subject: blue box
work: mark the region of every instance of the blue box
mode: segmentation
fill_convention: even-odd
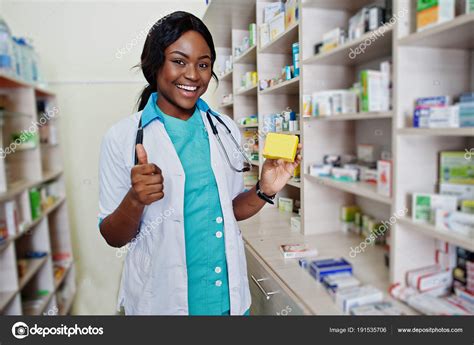
[[[294,71],[294,77],[298,77],[300,75],[299,58],[299,42],[295,42],[297,43],[293,43],[292,48],[292,52]]]
[[[449,96],[438,96],[434,97],[430,97],[418,98],[416,101],[416,105],[419,106],[447,106],[451,104],[451,97]]]
[[[468,102],[460,103],[459,106],[459,121],[460,127],[474,127],[474,101],[472,102]]]
[[[333,274],[341,273],[343,272],[352,273],[352,268],[351,264],[342,258],[338,259],[334,259],[318,260],[311,262],[309,271],[312,276],[318,281],[322,282],[323,277]]]
[[[429,123],[430,108],[426,107],[419,106],[415,108],[413,119],[413,127],[416,128],[427,128]]]

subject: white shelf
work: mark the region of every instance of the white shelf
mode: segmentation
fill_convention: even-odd
[[[222,103],[221,103],[219,107],[222,108],[232,107],[234,103],[234,101],[230,101],[232,102]]]
[[[234,93],[239,96],[250,96],[257,95],[257,85],[250,87],[249,88],[236,90]]]
[[[340,65],[347,65],[349,66],[362,64],[369,61],[386,56],[391,54],[392,46],[393,26],[387,26],[365,34],[359,38],[337,47],[332,50],[315,55],[304,60],[302,64]],[[367,46],[364,52],[359,54],[355,53],[356,48],[367,39],[372,40],[373,36],[375,39],[370,46]],[[382,30],[382,29],[386,31],[379,31],[381,35],[374,33],[378,30]]]
[[[234,64],[255,64],[256,60],[256,46],[254,45],[248,49],[239,56],[238,57],[234,57]]]
[[[8,305],[18,292],[18,290],[13,290],[15,291],[10,291],[0,292],[0,314],[4,309],[7,305]]]
[[[363,113],[365,112],[360,113],[340,114],[328,116],[303,117],[304,121],[339,121],[350,120],[348,121],[357,120],[368,120],[387,119],[391,119],[394,113],[390,111],[388,112],[371,112]]]
[[[460,137],[469,136],[474,136],[474,128],[432,128],[403,128],[397,130],[397,134],[402,135],[407,135],[428,136],[462,136]]]
[[[275,54],[281,53],[288,54],[292,54],[292,44],[298,42],[298,33],[299,23],[297,22],[289,27],[282,33],[275,38],[275,39],[259,49],[258,52],[260,54],[274,53]]]
[[[474,251],[474,238],[469,238],[452,232],[446,231],[442,229],[437,228],[433,225],[414,222],[412,219],[406,217],[399,219],[402,223],[410,227],[410,229],[417,232],[436,239],[447,242],[452,244],[466,249],[470,251]]]
[[[258,128],[258,124],[250,124],[242,125],[238,124],[238,127],[242,129],[253,128]]]
[[[292,186],[297,188],[301,188],[301,182],[295,181],[292,177],[287,183],[287,185]]]
[[[400,39],[397,42],[399,46],[417,46],[452,49],[474,49],[474,13],[459,16],[450,21],[419,32],[414,33]]]
[[[225,81],[229,79],[230,79],[231,82],[232,80],[233,70],[231,70],[218,77],[220,81]]]
[[[261,91],[259,91],[259,94],[263,95],[274,94],[281,94],[298,95],[299,93],[299,84],[300,78],[296,77],[289,80],[285,81],[284,81],[276,85]]]
[[[365,6],[373,4],[375,2],[372,0],[349,0],[351,1],[345,0],[302,0],[302,6],[311,8],[311,7],[323,9],[342,10],[353,12],[358,10]]]
[[[50,256],[50,254],[47,254],[47,255],[41,258],[33,259],[27,259],[28,261],[26,272],[24,276],[19,280],[19,290],[22,290],[26,285],[40,269],[46,262]]]
[[[388,197],[379,194],[376,190],[376,185],[368,183],[362,182],[347,182],[339,181],[329,178],[319,177],[306,174],[304,176],[308,179],[316,182],[322,185],[326,186],[347,192],[370,199],[384,204],[391,205],[392,203],[392,199]]]
[[[68,314],[71,308],[75,297],[75,292],[66,302],[59,312],[59,315],[64,316]]]
[[[57,281],[55,278],[54,282],[54,286],[56,292],[57,291],[59,287],[64,281],[66,277],[73,265],[73,262],[71,262],[65,269],[62,276]]]
[[[54,96],[54,93],[50,90],[44,87],[39,86],[33,83],[27,82],[15,76],[8,75],[4,72],[0,72],[0,88],[23,88],[25,87],[34,89],[36,95],[41,97],[50,96]]]
[[[59,171],[51,171],[43,172],[43,178],[37,181],[29,181],[21,180],[14,183],[8,186],[7,191],[3,193],[0,193],[0,202],[3,202],[12,198],[28,189],[29,189],[50,181],[60,176],[64,172],[61,170]]]

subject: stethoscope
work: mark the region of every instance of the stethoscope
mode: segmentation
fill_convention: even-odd
[[[211,110],[210,109],[206,111],[206,116],[211,128],[212,132],[216,137],[223,152],[226,160],[230,168],[236,172],[242,173],[243,172],[249,171],[252,163],[251,162],[240,145],[238,143],[233,135],[231,131],[221,118],[217,114],[215,117],[220,124],[224,126],[227,132],[238,151],[242,155],[246,161],[248,165],[247,166],[244,164],[243,168],[239,169],[235,167],[231,162],[225,147],[222,142],[218,132],[217,127],[212,120],[210,114]],[[135,165],[139,164],[136,150],[136,144],[143,144],[143,134],[142,119],[140,116],[135,144]]]

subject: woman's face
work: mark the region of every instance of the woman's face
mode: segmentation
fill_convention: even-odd
[[[200,96],[206,92],[209,83],[212,76],[210,48],[202,36],[197,31],[188,31],[181,36],[178,40],[166,48],[165,53],[165,62],[158,74],[157,78],[158,92],[160,95],[159,100],[166,101],[166,104],[162,104],[166,109],[161,109],[172,116],[174,111],[192,110]]]

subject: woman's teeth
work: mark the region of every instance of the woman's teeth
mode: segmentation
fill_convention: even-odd
[[[197,87],[195,86],[190,86],[178,84],[176,86],[181,89],[188,91],[196,91],[197,89]]]

